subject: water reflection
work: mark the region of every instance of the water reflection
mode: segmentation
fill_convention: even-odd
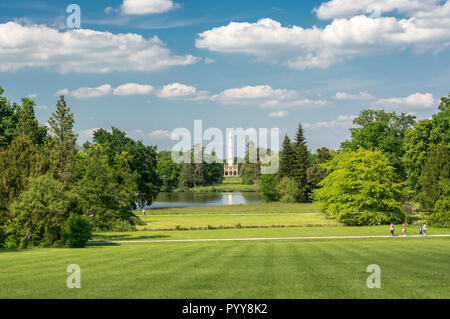
[[[254,204],[261,203],[262,199],[259,193],[252,192],[246,193],[234,192],[236,193],[177,193],[160,193],[150,207],[150,209],[159,208],[193,207],[198,206],[220,206],[246,204]]]

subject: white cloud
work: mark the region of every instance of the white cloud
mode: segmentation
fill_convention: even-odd
[[[118,86],[115,90],[110,84],[104,84],[94,88],[86,87],[82,87],[72,91],[66,88],[55,92],[55,96],[64,95],[68,96],[72,96],[78,99],[92,98],[103,97],[113,95],[123,96],[140,95],[147,95],[153,92],[154,88],[149,85],[145,85],[134,83],[129,83]]]
[[[182,84],[178,83],[173,83],[171,84],[165,85],[160,91],[158,94],[158,97],[163,98],[171,98],[182,97],[193,96],[197,91],[195,87]]]
[[[113,90],[111,86],[112,85],[106,84],[99,86],[95,88],[83,87],[77,89],[71,92],[66,93],[67,95],[71,95],[76,98],[78,99],[91,98],[101,97],[106,96],[112,94]]]
[[[283,89],[274,89],[268,85],[258,85],[256,86],[247,86],[239,88],[233,88],[225,90],[218,94],[212,97],[213,100],[218,100],[225,103],[232,103],[241,102],[245,100],[270,99],[285,99],[295,97],[297,93],[294,91]]]
[[[0,72],[13,71],[28,67],[37,67],[62,73],[82,72],[89,73],[106,73],[114,71],[150,71],[164,69],[175,66],[188,65],[198,62],[200,59],[191,55],[179,56],[174,55],[157,36],[147,39],[138,34],[127,33],[123,34],[116,34],[86,29],[81,29],[61,31],[42,25],[22,25],[15,22],[0,24]]]
[[[26,96],[31,99],[38,97],[37,96],[37,94],[35,93],[33,93]]]
[[[154,14],[163,13],[175,9],[178,5],[174,4],[173,0],[124,0],[124,1],[121,7],[122,13],[129,15],[137,15]]]
[[[204,60],[205,64],[211,64],[215,62],[215,59],[209,58],[205,58]]]
[[[92,138],[95,131],[99,130],[101,128],[92,128],[84,130],[83,130],[79,132],[82,138],[86,139],[87,138]]]
[[[308,28],[297,26],[284,27],[280,23],[269,18],[261,19],[255,23],[241,22],[232,22],[227,25],[214,28],[200,33],[196,41],[196,47],[224,53],[241,53],[255,57],[257,62],[280,63],[293,69],[326,68],[334,64],[360,56],[368,56],[404,50],[406,48],[413,48],[418,53],[428,50],[436,51],[448,49],[450,41],[450,0],[444,4],[428,10],[416,11],[413,16],[406,18],[387,17],[383,16],[376,19],[363,15],[354,16],[347,19],[335,19],[329,24],[322,28],[315,26]]]
[[[413,13],[417,11],[430,10],[434,8],[436,4],[440,2],[440,0],[376,0],[378,1],[370,0],[360,0],[356,1],[352,0],[332,0],[323,3],[317,8],[313,10],[319,19],[328,19],[349,17],[358,14],[362,14],[371,12],[375,14],[377,10],[380,14],[395,11],[401,13]]]
[[[288,115],[288,112],[284,111],[275,111],[277,112],[273,112],[269,114],[269,117],[274,118],[280,118],[284,117]]]
[[[135,83],[129,83],[122,85],[114,89],[113,94],[116,95],[128,96],[129,95],[147,95],[153,92],[154,88],[152,86],[148,85],[143,85]]]
[[[353,126],[353,119],[357,116],[353,115],[340,115],[334,120],[330,121],[326,121],[311,123],[304,123],[303,126],[306,129],[315,129],[328,128],[347,129]]]
[[[161,130],[156,130],[152,132],[148,133],[148,136],[152,138],[161,139],[165,139],[170,138],[171,134],[169,131],[160,129]]]
[[[44,105],[40,105],[36,107],[38,108],[36,109],[43,110],[47,110],[48,108],[48,106]]]
[[[394,98],[386,98],[378,99],[375,104],[382,107],[397,107],[430,108],[435,107],[435,101],[431,93],[424,93],[426,94],[419,93],[415,93],[406,97]]]
[[[334,99],[341,100],[370,100],[375,98],[370,94],[366,92],[359,92],[359,94],[354,94],[343,92],[337,92],[335,96],[334,95]]]

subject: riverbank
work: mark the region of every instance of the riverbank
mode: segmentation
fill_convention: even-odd
[[[225,177],[222,184],[213,185],[209,186],[199,186],[191,188],[185,189],[187,188],[179,188],[174,190],[174,192],[188,192],[209,193],[213,193],[236,192],[258,192],[257,186],[253,185],[248,185],[244,184],[241,177]]]

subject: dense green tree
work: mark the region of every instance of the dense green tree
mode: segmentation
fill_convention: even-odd
[[[317,186],[317,184],[325,178],[327,174],[327,170],[321,165],[331,160],[333,156],[332,151],[325,147],[321,147],[323,148],[318,149],[313,159],[312,164],[308,167],[307,172],[307,180],[309,185],[311,189],[315,189]]]
[[[66,185],[72,182],[73,176],[72,166],[74,157],[76,152],[76,142],[77,136],[73,130],[74,122],[74,116],[71,112],[65,101],[64,96],[60,96],[60,99],[58,100],[55,112],[53,112],[48,121],[52,135],[48,140],[48,147],[50,152],[50,156],[53,162],[55,169],[56,177]]]
[[[185,163],[181,164],[181,168],[179,186],[183,188],[187,188],[212,185],[221,183],[223,179],[223,165],[219,159],[214,155],[205,153],[205,148],[194,147],[189,153],[191,157],[191,163]],[[198,163],[195,163],[195,158],[200,158],[201,155],[202,161]],[[202,152],[202,155],[196,154],[196,152]]]
[[[346,151],[337,153],[331,161],[323,165],[328,171],[327,177],[319,183],[320,188],[314,190],[313,195],[315,202],[323,213],[334,217],[348,225],[365,225],[384,224],[392,222],[399,222],[403,220],[403,215],[400,210],[401,184],[395,182],[395,172],[387,158],[379,151],[360,149],[356,151]]]
[[[448,97],[441,97],[440,101],[441,101],[438,107],[439,110],[442,111],[450,110],[450,94],[449,92]]]
[[[389,160],[396,170],[399,177],[403,179],[405,178],[404,168],[402,164],[403,148],[403,141],[406,131],[414,122],[415,116],[403,113],[398,116],[395,112],[387,113],[383,110],[376,110],[368,109],[363,111],[353,120],[353,124],[357,125],[360,127],[350,129],[351,135],[351,139],[346,141],[341,144],[341,148],[355,151],[361,147],[370,150],[380,150]]]
[[[262,176],[261,174],[260,189],[261,195],[263,199],[264,202],[271,202],[278,201],[279,199],[279,195],[277,191],[277,186],[278,178],[276,174],[263,174]]]
[[[249,142],[246,146],[246,153],[245,160],[242,166],[240,173],[243,183],[247,185],[254,185],[259,183],[261,175],[261,165],[259,155],[259,148],[257,148],[253,142]]]
[[[17,231],[9,236],[16,236],[21,246],[25,247],[31,245],[41,245],[50,246],[62,239],[62,230],[69,215],[70,201],[70,197],[61,183],[49,174],[30,178],[29,187],[23,192],[19,196],[11,205],[11,210],[12,218],[9,227],[10,230],[15,230]]]
[[[0,152],[0,225],[2,219],[10,203],[15,200],[28,184],[29,177],[36,177],[44,174],[49,168],[49,161],[36,146],[27,136],[20,136],[15,138],[6,150]]]
[[[17,129],[18,115],[17,113],[18,105],[14,103],[12,105],[6,97],[2,96],[4,92],[3,88],[0,85],[0,150],[6,148],[12,141],[17,135]]]
[[[158,155],[157,171],[159,178],[161,181],[161,192],[170,192],[174,190],[174,189],[178,187],[181,169],[181,165],[174,162],[171,157],[171,152],[165,151],[161,151]]]
[[[421,192],[418,197],[422,208],[429,211],[433,211],[437,202],[445,198],[448,193],[447,188],[450,183],[450,153],[449,146],[444,144],[439,144],[430,154],[425,163],[419,181],[421,185]]]
[[[76,190],[79,195],[79,206],[81,210],[91,221],[94,229],[98,230],[109,231],[131,229],[135,222],[135,217],[131,210],[134,206],[135,193],[137,190],[134,177],[129,166],[130,157],[125,153],[116,154],[113,165],[110,165],[106,150],[107,146],[99,145],[92,145],[84,150],[84,154],[80,155],[79,160],[84,161],[84,170],[83,175],[77,184]]]
[[[288,136],[286,134],[282,144],[280,155],[279,178],[280,176],[280,178],[292,176],[292,173],[296,156],[295,151],[295,147],[291,142]]]
[[[292,166],[291,174],[289,176],[295,180],[299,187],[299,196],[297,200],[299,202],[307,202],[309,199],[309,191],[307,179],[307,170],[309,166],[309,153],[307,148],[306,139],[305,140],[303,129],[300,123],[297,130],[294,146],[294,150],[295,156]]]
[[[97,130],[93,135],[93,143],[107,145],[106,153],[111,166],[117,153],[128,152],[131,156],[130,165],[131,171],[137,176],[137,184],[138,190],[136,196],[136,202],[142,206],[150,205],[159,193],[161,182],[158,175],[157,168],[157,152],[155,146],[146,146],[140,141],[135,141],[125,135],[127,134],[112,126],[111,133],[103,129]]]
[[[39,125],[39,124],[35,116],[34,109],[35,105],[34,101],[33,101],[28,98],[22,98],[22,104],[18,113],[17,134],[22,135],[28,136],[32,142],[39,145],[43,145],[45,141],[47,133],[47,127]]]

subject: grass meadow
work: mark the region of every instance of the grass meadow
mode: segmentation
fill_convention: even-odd
[[[309,204],[282,204],[278,203],[242,206],[181,208],[149,211],[143,219],[151,229],[120,233],[96,233],[90,245],[83,249],[53,248],[40,248],[0,251],[0,298],[227,298],[370,298],[450,298],[450,237],[414,237],[338,239],[286,239],[251,241],[149,242],[132,243],[133,240],[225,239],[389,235],[388,226],[358,227],[346,227],[317,213],[316,207]],[[247,228],[183,230],[159,230],[176,225],[233,225],[237,223],[252,225],[265,224],[268,228]],[[69,275],[66,271],[68,264],[78,264],[81,269],[81,289],[68,289],[65,283]],[[369,274],[366,270],[371,263],[381,267],[381,289],[369,289],[366,284]],[[429,226],[428,234],[450,234],[450,229],[437,229]],[[408,225],[407,234],[417,234],[417,225]],[[304,227],[278,227],[293,222]]]

